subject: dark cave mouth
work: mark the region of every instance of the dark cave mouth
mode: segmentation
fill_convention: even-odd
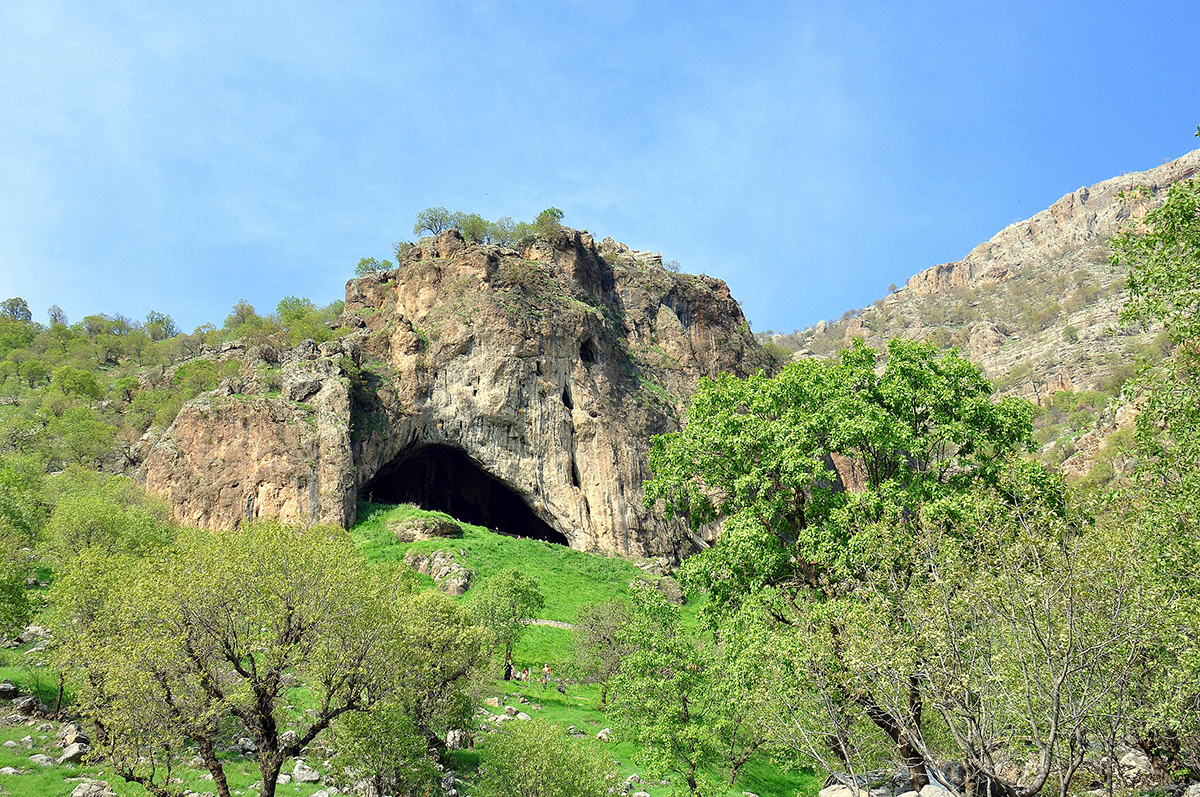
[[[529,537],[566,546],[569,540],[536,515],[521,497],[501,480],[488,473],[460,449],[442,445],[429,445],[405,452],[383,468],[360,492],[360,496],[371,502],[394,504],[409,503],[427,510],[444,512],[464,522],[489,528],[509,536]]]

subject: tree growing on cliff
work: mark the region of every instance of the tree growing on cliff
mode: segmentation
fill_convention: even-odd
[[[941,357],[930,344],[895,340],[880,371],[877,353],[858,342],[834,361],[806,360],[791,364],[778,375],[706,380],[691,402],[684,431],[655,438],[650,457],[655,476],[647,485],[647,502],[664,501],[668,515],[685,517],[696,527],[723,518],[723,532],[717,545],[686,563],[682,578],[711,595],[710,618],[717,623],[757,604],[784,636],[806,636],[827,655],[796,676],[798,689],[831,691],[841,710],[859,714],[889,739],[918,787],[927,782],[924,756],[903,730],[919,724],[923,709],[916,668],[899,716],[854,673],[860,663],[838,655],[842,621],[830,607],[853,601],[863,559],[855,554],[878,547],[885,520],[905,526],[934,504],[950,515],[980,487],[996,484],[1007,460],[1031,444],[1033,408],[1015,397],[993,402],[991,386],[976,367],[953,351]],[[898,568],[912,578],[921,577],[914,551],[901,549]],[[898,604],[882,617],[906,622]]]
[[[453,227],[453,215],[444,207],[437,206],[428,208],[419,212],[412,232],[417,235],[427,232],[433,236]]]

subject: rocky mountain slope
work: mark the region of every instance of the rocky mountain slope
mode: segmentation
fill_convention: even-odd
[[[1076,478],[1086,475],[1098,461],[1117,470],[1131,462],[1127,455],[1105,446],[1111,435],[1131,425],[1134,413],[1122,396],[1122,385],[1135,371],[1139,357],[1162,357],[1170,345],[1158,329],[1120,324],[1118,316],[1126,296],[1123,272],[1108,261],[1107,240],[1123,225],[1142,216],[1165,198],[1167,187],[1200,172],[1199,150],[1153,169],[1124,175],[1067,194],[1047,209],[1026,220],[1012,224],[959,260],[926,269],[868,308],[848,312],[837,322],[822,322],[799,333],[769,338],[801,357],[828,355],[849,345],[856,338],[881,351],[892,337],[928,340],[945,349],[955,345],[981,367],[1001,393],[1024,396],[1044,407],[1037,424],[1043,456]]]
[[[517,250],[467,243],[453,230],[401,250],[397,269],[368,274],[347,283],[341,339],[286,351],[231,343],[202,356],[241,365],[217,389],[186,404],[166,433],[142,446],[139,472],[150,490],[167,498],[180,520],[204,527],[230,526],[250,518],[275,517],[288,522],[353,523],[358,499],[417,503],[510,533],[567,543],[576,548],[639,555],[678,555],[700,543],[681,523],[671,523],[643,506],[641,483],[646,477],[650,436],[678,428],[679,410],[701,376],[727,372],[744,375],[776,364],[754,339],[737,304],[721,280],[669,272],[657,256],[564,228],[560,237]]]
[[[803,353],[829,353],[860,337],[877,349],[893,337],[931,340],[945,347],[953,345],[968,353],[1003,392],[1022,395],[1045,405],[1058,390],[1103,390],[1127,375],[1133,355],[1151,342],[1156,331],[1119,325],[1117,316],[1124,299],[1124,275],[1109,263],[1106,242],[1125,221],[1142,216],[1164,197],[1167,186],[1200,172],[1200,149],[1155,169],[1123,175],[1067,194],[1043,212],[1007,227],[958,261],[937,265],[913,276],[905,285],[861,311],[848,312],[837,324],[822,322],[796,336],[776,337],[779,343]]]

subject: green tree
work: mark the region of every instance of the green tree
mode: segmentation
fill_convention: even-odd
[[[425,232],[435,235],[453,227],[453,215],[444,207],[429,207],[419,212],[413,230],[414,235],[420,235]]]
[[[49,376],[49,372],[46,366],[41,360],[35,359],[31,359],[21,363],[19,369],[20,377],[31,389],[44,383]]]
[[[42,553],[59,573],[69,572],[82,553],[91,552],[106,556],[120,554],[136,558],[146,557],[166,546],[172,538],[175,530],[167,506],[160,500],[147,495],[140,487],[127,478],[97,474],[74,466],[56,480],[53,508],[42,532]]]
[[[472,687],[489,660],[490,630],[476,624],[466,609],[455,600],[434,590],[422,590],[411,580],[397,586],[393,600],[397,617],[397,648],[406,652],[402,660],[397,661],[392,701],[402,706],[414,729],[424,737],[427,746],[443,749],[447,732],[452,729],[464,730],[469,727],[475,705],[472,695]]]
[[[178,335],[180,331],[174,320],[168,315],[155,311],[151,311],[147,314],[144,326],[147,335],[154,341],[161,341]]]
[[[28,555],[28,544],[21,534],[0,517],[0,638],[14,635],[28,623],[32,615],[32,609],[26,590],[25,583],[31,572],[32,557]]]
[[[65,395],[88,399],[97,400],[103,395],[103,389],[94,375],[87,371],[70,366],[63,366],[55,369],[51,378],[51,388],[57,390]]]
[[[534,234],[543,239],[553,241],[558,239],[562,233],[562,227],[561,222],[564,216],[563,211],[554,207],[550,207],[538,214],[532,225]]]
[[[482,580],[471,592],[469,607],[472,615],[479,623],[493,632],[496,642],[503,650],[503,670],[505,680],[511,680],[513,673],[512,655],[514,647],[526,629],[525,620],[532,618],[544,607],[544,599],[537,581],[516,568],[508,568]]]
[[[499,737],[490,742],[480,770],[478,790],[483,797],[593,797],[609,793],[620,784],[618,772],[612,760],[596,742],[589,740],[573,740],[558,726],[539,718],[531,720],[509,723]]]
[[[244,324],[251,322],[258,317],[256,312],[254,306],[244,299],[239,299],[232,308],[230,313],[226,318],[224,324],[225,328],[232,330]]]
[[[895,340],[889,344],[887,361],[879,371],[877,353],[858,342],[834,361],[806,360],[789,364],[777,376],[705,380],[690,405],[684,431],[655,438],[650,457],[655,476],[647,485],[647,503],[663,500],[669,516],[685,516],[695,528],[723,518],[722,536],[713,548],[690,559],[683,569],[683,580],[711,594],[710,616],[715,621],[734,616],[745,607],[766,600],[766,612],[791,634],[814,634],[814,645],[841,634],[839,617],[825,609],[863,575],[855,552],[879,547],[880,520],[909,523],[928,505],[955,507],[982,487],[995,484],[1013,454],[1032,445],[1032,406],[1014,397],[993,402],[991,386],[976,367],[953,351],[941,356],[930,344]],[[860,687],[851,676],[857,662],[840,658],[835,644],[814,680],[813,672],[798,673],[802,689],[834,689],[839,704],[865,717],[891,740],[918,787],[927,781],[923,756],[903,731],[923,714],[916,669],[904,717],[893,716],[882,697]],[[915,551],[908,550],[908,567],[915,573]]]
[[[461,232],[466,241],[476,243],[486,243],[491,241],[493,225],[478,214],[473,213],[469,214],[461,213],[455,215],[453,226]]]
[[[298,755],[341,716],[372,708],[392,693],[396,664],[409,654],[393,644],[398,637],[391,583],[366,568],[347,532],[318,526],[298,531],[265,521],[233,532],[185,531],[170,550],[144,558],[88,550],[77,558],[77,565],[53,588],[60,662],[80,685],[82,707],[97,728],[97,744],[115,773],[160,797],[183,794],[184,788],[171,782],[171,771],[193,746],[212,775],[215,789],[223,797],[231,794],[215,742],[230,724],[254,740],[264,796],[273,797],[283,761]]]
[[[574,621],[574,636],[577,661],[582,672],[599,682],[601,689],[601,708],[607,708],[610,680],[619,672],[621,661],[634,650],[628,635],[628,630],[631,619],[630,611],[624,603],[612,601],[580,606]]]
[[[332,726],[332,743],[337,752],[330,764],[345,781],[356,784],[365,779],[372,785],[374,794],[398,797],[423,797],[436,792],[439,773],[428,754],[427,740],[414,725],[410,716],[401,705],[389,701],[376,704],[369,712],[355,712],[341,716]]]
[[[625,631],[632,648],[623,658],[613,681],[615,695],[612,707],[624,735],[639,744],[639,755],[654,778],[672,774],[684,781],[690,794],[723,793],[736,779],[742,767],[767,740],[768,728],[763,708],[764,685],[756,663],[763,651],[756,645],[742,646],[686,633],[680,622],[678,610],[655,590],[647,588],[636,593],[636,608]],[[726,783],[719,785],[710,781],[708,772],[715,767],[726,771]]]
[[[355,268],[355,274],[358,276],[381,271],[385,271],[393,268],[393,263],[387,260],[381,262],[372,257],[365,257],[360,259]]]
[[[0,317],[15,321],[22,323],[28,323],[32,321],[32,315],[26,301],[19,297],[13,297],[0,302]]]
[[[1165,202],[1114,235],[1110,242],[1113,264],[1127,269],[1129,297],[1121,318],[1130,322],[1164,324],[1172,351],[1143,370],[1125,389],[1135,394],[1140,409],[1134,426],[1137,467],[1133,484],[1116,499],[1121,519],[1140,531],[1138,546],[1153,553],[1152,577],[1175,590],[1170,628],[1196,628],[1200,622],[1200,592],[1196,564],[1200,557],[1200,379],[1200,183],[1193,179],[1171,185]],[[1192,632],[1165,636],[1143,661],[1137,701],[1142,708],[1134,734],[1159,777],[1183,768],[1200,769],[1200,723],[1195,719],[1196,684],[1200,678],[1200,644]]]

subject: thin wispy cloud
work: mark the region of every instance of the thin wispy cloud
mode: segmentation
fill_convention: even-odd
[[[187,327],[221,319],[238,297],[268,309],[285,293],[336,299],[359,256],[386,254],[391,241],[410,236],[413,215],[430,204],[526,218],[552,203],[567,211],[566,222],[649,249],[728,280],[758,328],[793,328],[868,302],[915,271],[959,255],[1018,216],[1031,214],[1079,184],[1155,165],[1192,147],[1199,72],[1189,35],[1200,15],[1189,3],[1149,10],[1021,3],[975,8],[949,3],[682,3],[204,4],[190,9],[135,2],[106,6],[17,0],[0,11],[0,294],[24,296],[36,310],[57,302],[70,313],[167,311]]]

